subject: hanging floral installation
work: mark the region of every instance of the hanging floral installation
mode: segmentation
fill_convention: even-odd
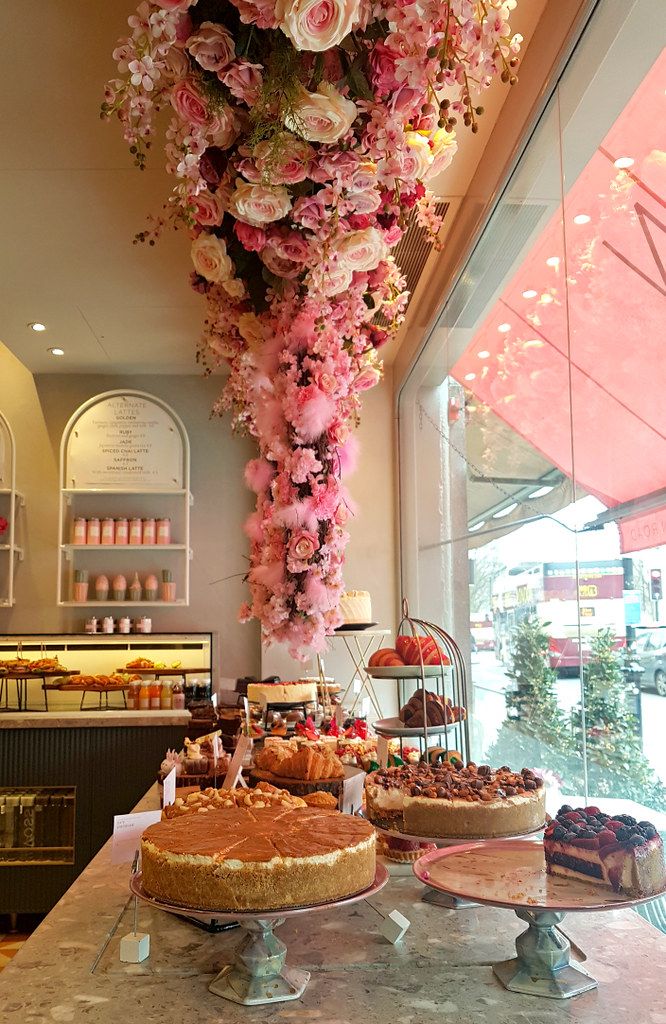
[[[117,115],[137,166],[143,170],[163,112],[167,168],[177,181],[165,210],[136,239],[152,243],[167,223],[183,222],[191,233],[192,286],[205,297],[206,311],[199,357],[207,371],[225,362],[231,370],[216,411],[231,411],[234,427],[255,437],[260,454],[246,466],[245,481],[256,494],[256,509],[245,526],[250,541],[249,602],[241,608],[241,619],[258,618],[264,642],[283,642],[301,660],[326,647],[326,637],[340,624],[339,605],[350,502],[341,477],[352,467],[361,393],[381,380],[378,351],[399,326],[408,300],[405,282],[390,253],[405,231],[411,215],[435,239],[441,226],[425,183],[446,168],[455,154],[457,122],[478,131],[478,96],[496,76],[513,85],[520,41],[507,22],[515,0],[163,0],[142,3],[128,21],[132,35],[120,41],[113,55],[121,75],[107,84],[102,115]]]

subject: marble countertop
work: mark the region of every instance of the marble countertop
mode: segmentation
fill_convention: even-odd
[[[137,711],[121,710],[119,711],[74,711],[32,712],[28,711],[12,712],[0,712],[0,729],[67,728],[96,728],[103,727],[110,728],[156,726],[184,726],[189,724],[191,716],[188,710]]]
[[[313,972],[302,1000],[254,1008],[238,1006],[209,993],[207,985],[231,955],[240,937],[238,930],[211,936],[184,921],[140,904],[138,929],[151,934],[151,957],[141,965],[120,964],[118,952],[120,938],[132,929],[132,909],[127,888],[130,865],[112,865],[107,844],[0,976],[0,1002],[3,1024],[76,1024],[80,1022],[161,1024],[181,1020],[205,1024],[235,1024],[259,1020],[273,1024],[563,1024],[615,1024],[619,1021],[666,1024],[666,983],[660,966],[666,953],[666,938],[630,910],[567,916],[562,925],[567,934],[587,955],[586,966],[599,982],[599,989],[566,1002],[506,992],[493,975],[489,964],[514,955],[514,938],[525,927],[512,912],[486,908],[457,911],[447,910],[421,902],[422,887],[410,875],[393,876],[387,887],[371,900],[331,912],[297,915],[277,930],[288,947],[288,963]],[[404,940],[392,947],[378,932],[379,915],[396,908],[413,922]],[[136,810],[157,806],[155,786]]]

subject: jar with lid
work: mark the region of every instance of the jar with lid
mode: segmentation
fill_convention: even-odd
[[[101,544],[105,546],[113,545],[115,542],[115,522],[113,518],[107,517],[102,520],[101,527]]]
[[[142,684],[140,680],[134,680],[129,683],[129,687],[127,699],[128,709],[131,710],[140,710],[140,692]]]
[[[150,710],[160,710],[161,690],[161,685],[159,679],[150,680],[149,687],[149,706]]]
[[[171,520],[167,517],[163,517],[158,520],[156,526],[156,541],[157,545],[167,545],[171,544]]]
[[[87,542],[87,523],[85,517],[77,517],[73,520],[72,529],[72,543],[78,545],[85,545]]]
[[[156,523],[154,518],[147,518],[143,520],[142,527],[142,541],[143,545],[154,545],[156,541]]]
[[[173,697],[172,693],[173,681],[166,679],[162,683],[160,698],[160,710],[171,710],[173,705]]]
[[[86,541],[87,545],[99,545],[101,540],[101,527],[99,518],[94,517],[87,520]]]
[[[129,525],[127,517],[121,517],[116,519],[115,524],[115,530],[114,541],[116,545],[128,545],[129,541]]]
[[[75,570],[74,575],[73,598],[75,602],[82,603],[87,601],[89,584],[88,583],[88,570]]]
[[[176,584],[173,580],[173,573],[169,570],[162,570],[161,599],[166,602],[174,602],[176,599]]]
[[[138,546],[142,544],[142,519],[134,517],[129,522],[129,545]]]
[[[172,706],[174,710],[185,710],[185,696],[183,684],[180,680],[176,680],[173,684],[172,691]]]
[[[150,706],[150,692],[148,680],[144,680],[140,682],[139,699],[139,710],[149,710]]]

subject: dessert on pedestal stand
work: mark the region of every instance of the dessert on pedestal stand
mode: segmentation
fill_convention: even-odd
[[[130,890],[137,897],[154,908],[183,917],[207,923],[213,921],[238,923],[245,934],[236,949],[234,962],[225,966],[209,985],[209,991],[226,999],[245,1005],[259,1005],[297,999],[303,994],[310,977],[310,972],[287,966],[285,962],[287,947],[273,932],[288,918],[304,913],[318,911],[323,912],[345,906],[373,896],[385,886],[390,875],[383,865],[378,864],[373,884],[361,892],[330,902],[274,911],[230,912],[203,911],[158,900],[148,895],[143,886],[140,870],[130,878]]]
[[[633,907],[664,895],[664,891],[640,898],[631,898],[593,884],[547,873],[543,845],[526,839],[505,840],[474,842],[427,853],[414,864],[414,872],[417,878],[429,886],[451,896],[474,900],[479,904],[513,910],[529,926],[515,941],[517,957],[493,965],[493,972],[508,990],[550,998],[567,999],[596,988],[599,984],[587,971],[571,962],[569,941],[558,926],[567,912],[594,912]]]

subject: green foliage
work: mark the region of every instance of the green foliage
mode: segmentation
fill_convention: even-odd
[[[515,683],[514,689],[506,693],[507,718],[521,721],[526,732],[541,736],[544,742],[565,748],[569,745],[569,733],[564,715],[558,705],[555,690],[556,674],[548,665],[548,649],[549,639],[543,624],[533,616],[528,616],[519,624],[514,633],[512,651],[512,668],[507,674]]]

